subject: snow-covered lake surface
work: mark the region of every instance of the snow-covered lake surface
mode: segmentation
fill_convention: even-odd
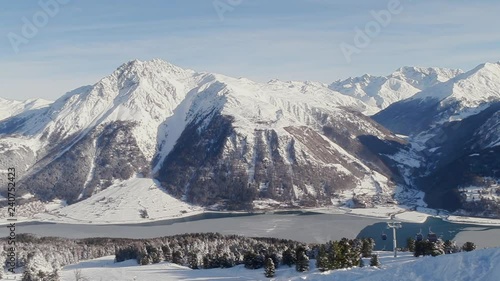
[[[218,232],[224,234],[235,234],[253,237],[274,237],[314,243],[340,239],[344,237],[350,238],[359,237],[373,237],[376,241],[378,249],[391,249],[392,233],[386,229],[386,220],[374,218],[342,214],[325,214],[310,212],[283,212],[271,214],[253,214],[205,213],[189,217],[139,224],[106,224],[102,225],[90,224],[36,223],[19,223],[16,229],[18,233],[31,233],[42,236],[54,236],[72,238],[105,237],[136,238],[149,238],[187,233],[206,232]],[[430,216],[424,223],[403,222],[403,228],[398,231],[398,243],[405,246],[407,237],[413,236],[420,231],[426,236],[429,227],[443,239],[456,239],[458,243],[473,241],[479,248],[500,246],[500,226],[481,226],[448,222]],[[7,236],[6,228],[0,228],[0,236]],[[381,233],[386,233],[389,238],[382,242]]]

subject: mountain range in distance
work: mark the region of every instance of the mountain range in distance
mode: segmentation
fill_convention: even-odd
[[[21,204],[62,200],[70,205],[93,201],[110,187],[115,188],[136,178],[150,179],[166,194],[193,205],[226,210],[250,210],[263,203],[269,208],[336,206],[365,207],[389,205],[422,206],[475,216],[500,217],[500,62],[482,64],[469,71],[440,68],[404,67],[385,77],[363,76],[334,82],[330,84],[272,80],[266,83],[184,69],[161,60],[130,61],[93,85],[80,87],[52,102],[39,99],[24,101],[0,100],[0,167],[16,167]],[[6,196],[6,179],[1,178],[1,195]],[[113,193],[108,192],[106,200],[113,200]]]

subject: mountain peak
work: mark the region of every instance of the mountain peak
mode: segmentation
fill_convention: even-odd
[[[170,76],[177,78],[185,77],[193,75],[195,71],[188,69],[184,69],[161,59],[154,59],[147,61],[143,61],[135,59],[121,65],[113,74],[118,77],[124,77],[141,76],[155,74]]]
[[[471,76],[475,74],[484,75],[494,74],[498,75],[500,72],[500,60],[499,62],[495,62],[493,63],[487,62],[479,65],[470,71],[464,74],[467,76]]]
[[[420,90],[423,90],[438,83],[445,82],[465,72],[460,69],[453,69],[433,67],[424,67],[410,66],[406,66],[398,69],[388,77],[405,79],[414,87]]]
[[[337,81],[329,85],[330,89],[337,91],[345,95],[351,96],[360,99],[369,105],[383,109],[393,103],[410,97],[419,92],[435,85],[446,81],[464,72],[456,69],[425,67],[406,66],[398,69],[388,76],[374,76],[367,74],[359,77],[349,78],[342,81]]]

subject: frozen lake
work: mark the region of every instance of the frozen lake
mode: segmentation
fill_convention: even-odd
[[[338,240],[344,237],[350,238],[359,237],[373,237],[376,241],[378,249],[390,249],[392,242],[392,232],[387,231],[385,220],[342,214],[321,214],[308,212],[299,213],[265,214],[240,214],[208,213],[180,219],[153,222],[141,224],[117,225],[112,224],[104,225],[94,225],[51,223],[18,223],[17,228],[17,233],[30,233],[42,236],[53,236],[71,238],[105,237],[138,238],[148,238],[187,233],[204,232],[218,232],[224,234],[235,234],[253,237],[272,237],[296,240],[306,242],[317,242],[321,243],[331,240]],[[403,223],[403,228],[398,231],[398,243],[405,246],[407,237],[413,236],[422,229],[422,234],[426,235],[429,227],[436,233],[444,239],[454,239],[461,244],[467,241],[473,241],[479,248],[500,246],[500,227],[489,227],[450,223],[436,218],[428,218],[424,224],[412,223]],[[7,228],[3,226],[0,230],[0,236],[7,236]],[[382,242],[380,235],[385,232],[389,238]]]

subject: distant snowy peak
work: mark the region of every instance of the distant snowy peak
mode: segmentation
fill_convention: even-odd
[[[500,62],[495,63],[484,63],[469,71],[458,75],[445,82],[439,83],[433,86],[429,87],[407,99],[395,103],[373,116],[375,120],[394,132],[409,135],[416,135],[433,127],[453,121],[460,121],[472,116],[477,115],[493,105],[500,102]]]
[[[418,99],[431,97],[440,100],[451,99],[475,102],[488,101],[500,98],[500,62],[495,63],[488,63],[482,64],[471,70],[465,73],[463,73],[444,83],[427,89],[416,95],[412,98]]]
[[[428,88],[413,96],[410,100],[435,100],[439,101],[439,106],[441,110],[445,110],[447,113],[442,116],[445,121],[460,120],[469,116],[474,115],[489,107],[491,103],[500,101],[500,62],[495,63],[488,63],[482,64],[467,72],[461,74],[446,82]]]
[[[53,102],[48,100],[40,99],[29,99],[24,101],[10,100],[0,98],[0,121],[16,115],[21,114],[30,110],[42,109],[47,107]]]
[[[407,82],[414,87],[420,90],[423,90],[430,87],[442,82],[445,82],[465,72],[459,69],[453,69],[430,67],[426,68],[422,67],[402,67],[397,70],[389,76],[389,77],[406,81]]]
[[[23,101],[11,100],[0,98],[0,120],[3,120],[7,118],[24,112],[29,110],[33,110],[37,109],[44,108],[50,105],[54,101],[50,101],[42,99],[30,99]]]
[[[393,73],[387,76],[373,76],[366,74],[360,77],[351,78],[341,81],[337,81],[328,86],[333,90],[341,93],[361,100],[367,104],[378,108],[372,114],[379,110],[383,109],[396,102],[408,98],[425,89],[433,86],[439,83],[444,82],[464,72],[460,70],[441,68],[403,67],[397,70]]]

